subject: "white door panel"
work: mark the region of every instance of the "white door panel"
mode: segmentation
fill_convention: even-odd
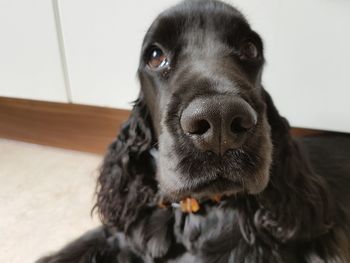
[[[136,99],[138,92],[138,84],[136,76],[139,55],[143,36],[150,24],[158,13],[175,1],[155,0],[151,1],[85,0],[60,0],[60,8],[67,58],[71,90],[73,102],[123,108],[130,108],[130,102]]]
[[[281,113],[288,118],[293,126],[339,131],[350,132],[350,109],[349,105],[350,91],[350,68],[349,64],[350,58],[350,1],[338,0],[299,0],[291,1],[271,0],[267,1],[251,0],[229,1],[235,2],[248,18],[254,28],[263,37],[265,45],[266,65],[263,81],[265,86],[272,95]]]
[[[0,0],[0,96],[4,96],[31,99],[54,101],[67,102],[67,98],[61,62],[53,9],[52,1],[46,0]]]

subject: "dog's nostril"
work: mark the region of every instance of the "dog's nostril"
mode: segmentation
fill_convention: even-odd
[[[190,134],[197,135],[202,135],[206,133],[210,128],[210,126],[209,122],[203,119],[199,120],[198,120],[193,123],[191,131],[189,131]]]
[[[235,133],[235,134],[239,133],[243,133],[248,131],[251,127],[250,126],[245,124],[243,119],[241,118],[243,117],[237,117],[235,118],[234,118],[231,124],[231,132]]]

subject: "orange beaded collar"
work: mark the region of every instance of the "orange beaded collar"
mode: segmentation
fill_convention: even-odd
[[[200,203],[197,199],[189,197],[187,197],[183,199],[178,203],[173,203],[167,202],[162,199],[158,203],[158,207],[163,208],[167,208],[170,206],[174,208],[180,208],[182,212],[187,213],[195,213],[199,211],[201,207],[200,208]],[[205,201],[210,200],[214,202],[218,203],[221,201],[222,197],[221,195],[214,195]]]

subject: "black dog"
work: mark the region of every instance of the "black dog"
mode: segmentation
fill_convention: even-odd
[[[280,116],[268,94],[260,83],[264,61],[262,41],[236,9],[222,2],[207,0],[189,0],[163,12],[151,26],[144,39],[138,73],[141,84],[141,92],[130,117],[116,140],[110,147],[103,164],[98,182],[97,202],[96,206],[104,226],[86,234],[56,254],[38,261],[51,263],[90,262],[256,262],[350,262],[350,192],[350,165],[349,158],[350,141],[348,137],[325,137],[305,139],[306,150],[290,136],[288,121]]]

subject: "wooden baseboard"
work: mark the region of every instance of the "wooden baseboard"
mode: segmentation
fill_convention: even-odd
[[[121,125],[128,117],[131,112],[124,110],[74,104],[68,104],[38,101],[0,97],[0,137],[51,146],[95,153],[103,154],[108,146],[117,134]],[[303,136],[319,134],[324,132],[306,129],[296,128],[292,131],[295,136]]]
[[[105,152],[107,146],[115,137],[118,132],[121,125],[129,116],[129,111],[116,109],[73,104],[69,104],[48,102],[8,98],[0,97],[0,137],[5,138],[52,146],[101,154]]]

